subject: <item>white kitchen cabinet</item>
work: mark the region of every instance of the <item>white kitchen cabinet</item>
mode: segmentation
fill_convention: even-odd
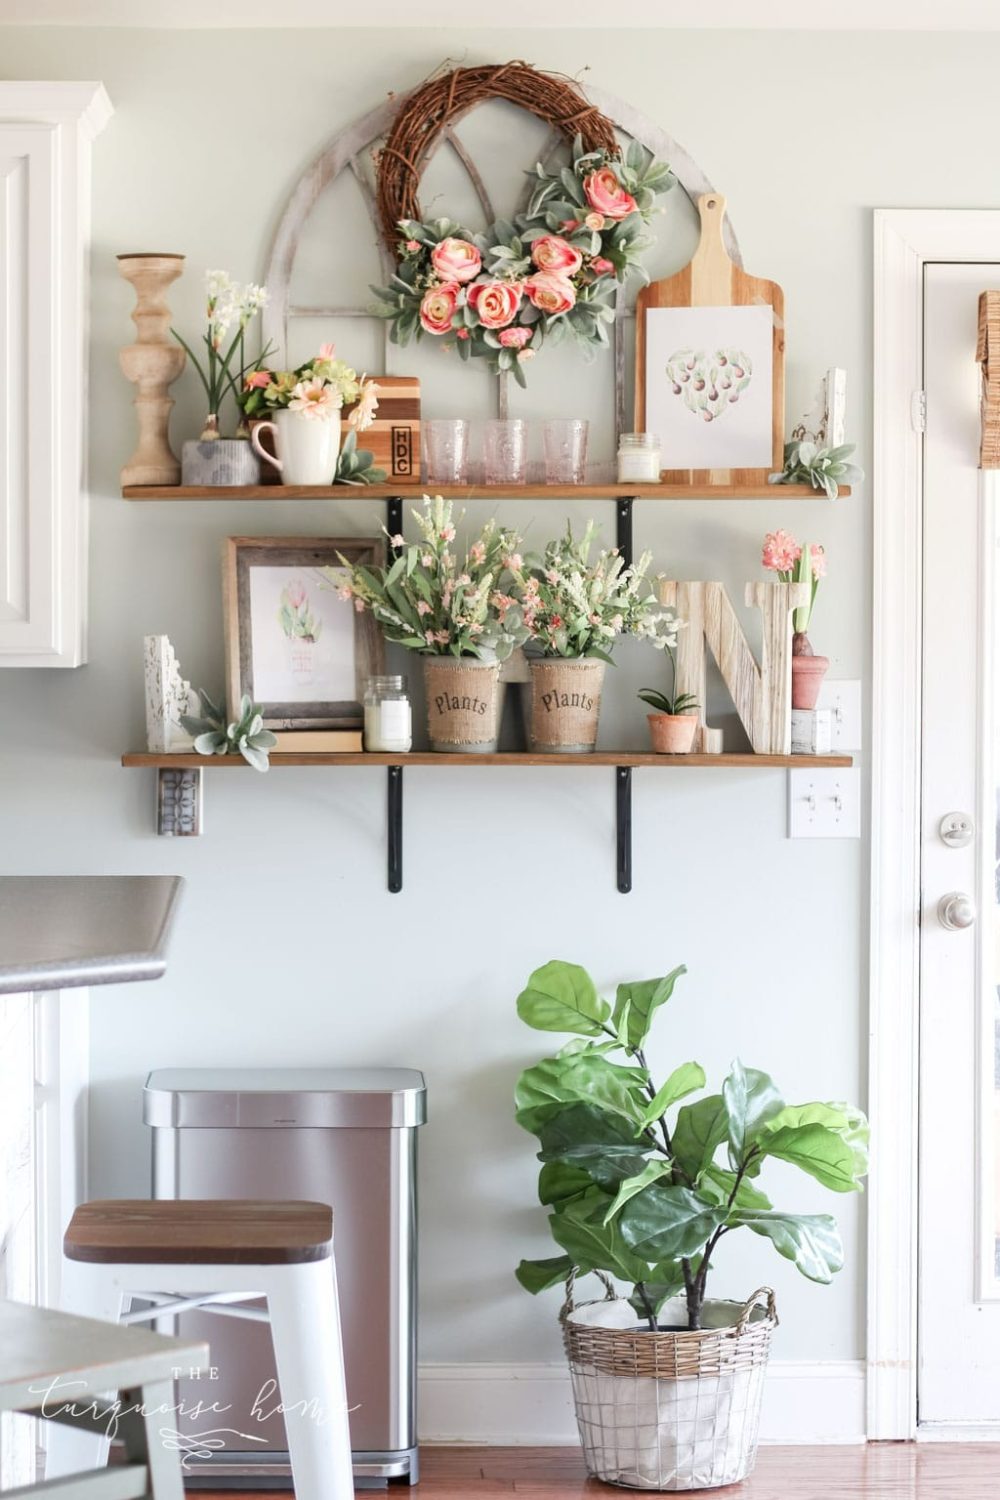
[[[0,82],[0,667],[74,667],[86,660],[87,541],[86,436],[88,268],[91,144],[113,112],[103,85],[86,82]]]

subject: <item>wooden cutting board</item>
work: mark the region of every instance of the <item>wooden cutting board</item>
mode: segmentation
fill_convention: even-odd
[[[373,376],[379,388],[378,405],[374,424],[358,436],[358,447],[373,452],[375,466],[384,470],[388,480],[396,479],[406,483],[419,483],[421,469],[420,414],[420,381],[415,377]],[[345,407],[342,415],[345,423],[351,407]]]
[[[784,444],[784,300],[782,288],[774,282],[749,275],[731,261],[722,238],[726,199],[720,194],[702,194],[697,204],[701,222],[701,238],[694,257],[682,271],[642,289],[637,297],[635,430],[645,432],[647,407],[646,332],[646,311],[657,308],[768,306],[773,314],[772,363],[771,464],[765,468],[678,469],[670,467],[669,443],[664,442],[662,482],[710,486],[720,484],[753,485],[766,483],[768,473],[782,469]],[[656,378],[667,380],[666,370]]]

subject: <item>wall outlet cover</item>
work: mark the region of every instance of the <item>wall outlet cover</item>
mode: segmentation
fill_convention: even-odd
[[[791,769],[788,774],[788,838],[859,838],[861,831],[861,792],[860,771],[856,768],[830,769],[804,769]]]
[[[862,705],[861,684],[860,680],[841,680],[835,679],[826,681],[822,684],[817,702],[817,708],[830,710],[832,717],[832,750],[836,753],[862,749]]]

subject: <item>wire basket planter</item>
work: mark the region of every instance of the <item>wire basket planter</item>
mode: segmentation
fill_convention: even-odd
[[[761,1287],[745,1303],[705,1301],[701,1331],[653,1332],[640,1328],[635,1311],[600,1272],[606,1291],[605,1299],[574,1305],[572,1273],[567,1283],[567,1298],[560,1316],[571,1376],[578,1427],[588,1473],[602,1481],[629,1488],[658,1491],[701,1489],[737,1483],[752,1470],[756,1457],[762,1395],[772,1333],[778,1322],[773,1290]],[[678,1297],[664,1304],[659,1317],[663,1324],[686,1323],[686,1303]]]

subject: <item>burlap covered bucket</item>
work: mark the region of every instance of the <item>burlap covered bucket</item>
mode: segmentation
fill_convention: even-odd
[[[500,664],[467,657],[426,656],[424,660],[425,693],[429,737],[432,751],[448,753],[492,753],[496,751],[499,729],[499,686]]]
[[[773,1291],[763,1287],[744,1303],[705,1301],[700,1331],[650,1332],[641,1327],[634,1309],[608,1286],[610,1300],[574,1306],[571,1284],[561,1321],[570,1368],[577,1421],[588,1473],[608,1483],[641,1490],[674,1491],[710,1488],[738,1483],[752,1470],[756,1457],[761,1403],[772,1332],[777,1325]],[[659,1316],[660,1326],[686,1324],[686,1305],[682,1297],[664,1303]]]
[[[530,748],[534,751],[545,753],[591,753],[596,745],[605,663],[595,658],[565,659],[548,658],[531,660]]]

